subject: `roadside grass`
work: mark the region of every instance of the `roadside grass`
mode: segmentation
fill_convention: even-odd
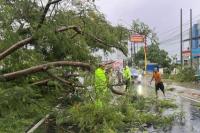
[[[170,100],[159,100],[158,103],[159,101],[158,106],[162,107],[160,108],[166,108],[164,109],[171,108],[177,108],[177,105],[172,102],[174,101]]]

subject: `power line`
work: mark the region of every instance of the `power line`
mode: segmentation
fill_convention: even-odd
[[[176,44],[176,47],[179,42],[180,44],[180,36],[179,29],[177,29],[181,26],[177,26],[173,28],[164,32],[162,32],[161,36],[165,36],[163,37],[168,39],[165,39],[161,41],[160,40],[160,45],[162,46],[166,45],[164,46],[168,46],[164,49],[169,48],[169,46],[173,46],[173,48],[175,49],[170,50],[170,52],[176,49],[178,49],[174,47]],[[198,23],[200,19],[198,18],[200,18],[200,14],[196,16],[192,19],[192,23],[190,23],[191,19],[190,17],[190,20],[187,20],[189,21],[183,24],[185,31],[183,32],[185,37],[187,36],[188,39],[189,34],[191,37],[190,33],[191,35],[191,26],[190,24],[192,24],[192,25]],[[177,34],[174,33],[179,33]],[[189,45],[188,43],[187,45]],[[186,27],[187,26],[189,27]],[[185,43],[184,44],[185,46]]]
[[[180,30],[179,29],[180,26],[175,26],[177,27],[174,27],[164,32],[161,32],[160,35],[164,35],[171,34],[173,31],[173,33]],[[198,21],[200,18],[200,14],[198,15],[193,18],[193,22],[196,21]],[[184,26],[188,26],[190,24],[190,20],[186,20],[188,21],[184,23],[183,26],[184,28]]]
[[[174,32],[172,33],[168,36],[164,38],[171,38],[175,36],[179,36],[180,34],[179,32],[177,35],[177,32]],[[184,33],[189,32],[189,29],[188,29],[183,32]]]
[[[171,36],[164,40],[160,41],[160,43],[167,42],[175,39],[179,39],[180,34],[178,32],[178,34]],[[190,30],[188,29],[183,32],[183,33],[186,33]],[[185,35],[186,35],[187,34],[185,34]]]

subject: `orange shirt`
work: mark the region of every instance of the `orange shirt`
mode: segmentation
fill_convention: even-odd
[[[156,84],[161,82],[161,76],[159,72],[154,72],[153,75],[153,79],[155,79],[155,82]]]

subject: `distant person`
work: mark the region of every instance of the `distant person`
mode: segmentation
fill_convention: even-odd
[[[130,86],[131,82],[131,73],[130,68],[126,65],[123,71],[123,77],[125,81],[126,87],[126,92]]]
[[[156,97],[158,97],[158,90],[160,89],[162,91],[164,96],[165,96],[164,85],[161,79],[161,75],[158,70],[158,68],[154,68],[154,70],[152,78],[150,82],[150,85],[152,81],[155,80],[155,87]]]

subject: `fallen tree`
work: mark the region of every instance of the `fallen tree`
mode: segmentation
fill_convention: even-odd
[[[79,62],[65,61],[59,61],[55,62],[52,62],[45,64],[40,65],[31,67],[30,68],[18,71],[5,74],[1,75],[0,76],[2,81],[6,81],[15,79],[20,77],[25,76],[39,72],[46,71],[51,68],[54,67],[67,66],[80,67],[85,68],[89,70],[91,69],[90,65],[86,63]]]

